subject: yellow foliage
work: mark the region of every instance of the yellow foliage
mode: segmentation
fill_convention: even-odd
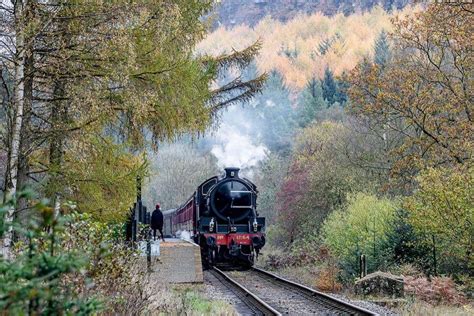
[[[262,48],[256,61],[259,71],[269,71],[275,69],[284,75],[285,80],[289,87],[299,89],[303,87],[312,76],[322,78],[326,66],[330,67],[336,75],[340,75],[343,71],[353,69],[363,56],[372,54],[374,43],[382,29],[388,31],[392,30],[391,21],[392,15],[386,12],[380,7],[375,7],[371,11],[347,16],[340,14],[330,17],[317,13],[310,15],[300,15],[285,23],[267,17],[254,27],[240,26],[230,29],[223,27],[218,28],[199,44],[198,51],[216,55],[226,52],[233,48],[238,49],[244,48],[258,39],[262,40]],[[325,54],[321,55],[317,48],[323,41],[334,36],[339,37]],[[411,14],[420,9],[417,7],[407,7],[403,10],[392,14]],[[288,57],[282,50],[297,51],[297,56]]]

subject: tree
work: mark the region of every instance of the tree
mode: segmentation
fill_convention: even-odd
[[[328,215],[345,204],[348,194],[358,192],[360,188],[371,189],[376,185],[378,179],[361,167],[352,162],[353,151],[370,140],[353,133],[344,123],[338,122],[324,121],[312,124],[301,131],[297,136],[290,163],[289,171],[278,194],[278,204],[279,220],[289,236],[294,239],[303,238],[310,233],[317,233]],[[369,155],[370,153],[364,152],[360,155]]]
[[[412,196],[406,199],[405,206],[409,213],[408,222],[413,226],[415,231],[424,237],[423,244],[427,247],[432,248],[437,254],[438,267],[432,268],[442,273],[465,272],[472,270],[474,259],[472,235],[474,235],[474,169],[431,168],[421,173],[417,178],[419,187]],[[436,260],[431,264],[436,266]]]
[[[259,191],[258,200],[258,206],[257,210],[261,216],[265,216],[268,225],[276,224],[277,220],[277,195],[280,190],[283,183],[288,172],[287,160],[277,154],[270,153],[266,159],[260,163],[260,173],[255,182]]]
[[[343,72],[341,76],[337,80],[337,91],[335,97],[335,101],[341,105],[342,106],[344,106],[348,100],[348,95],[347,95],[350,85],[348,81],[348,76],[347,72]]]
[[[398,265],[406,264],[408,263],[413,264],[424,271],[429,271],[431,254],[430,248],[423,242],[423,236],[413,228],[408,219],[409,215],[408,211],[403,209],[398,209],[388,231],[384,247],[387,252],[387,256],[391,263]]]
[[[323,92],[320,84],[318,80],[313,77],[307,84],[305,88],[301,93],[298,101],[298,119],[300,127],[305,127],[315,119],[317,112],[328,107],[326,102],[323,97]]]
[[[330,106],[336,101],[337,85],[332,72],[329,67],[326,67],[324,74],[324,78],[321,81],[321,85],[323,93],[323,97],[324,99],[328,104]]]
[[[390,62],[391,56],[391,52],[388,39],[388,36],[384,29],[382,30],[377,39],[375,43],[374,52],[374,61],[376,65],[382,69]]]
[[[255,99],[255,110],[257,117],[255,119],[256,124],[266,126],[261,130],[263,143],[272,151],[280,153],[284,153],[289,151],[290,146],[295,124],[294,119],[294,114],[290,100],[290,91],[286,86],[281,74],[274,70],[270,72],[262,94]]]
[[[368,270],[373,271],[385,264],[385,241],[389,232],[397,207],[397,203],[386,198],[379,198],[375,195],[363,193],[358,193],[349,197],[347,206],[329,215],[322,228],[324,242],[335,256],[341,259],[348,268],[351,274],[356,275],[358,271],[358,264],[359,256],[363,254],[367,257]]]
[[[216,161],[212,155],[199,152],[190,144],[184,143],[163,146],[156,155],[149,156],[150,166],[150,175],[147,182],[144,194],[144,200],[147,205],[154,205],[158,203],[165,209],[177,208],[187,200],[196,189],[198,185],[207,179],[218,174],[221,170],[217,169]]]
[[[472,12],[461,6],[445,4],[427,6],[427,10],[415,14],[415,16],[395,20],[395,29],[392,36],[394,54],[391,63],[385,66],[384,72],[380,73],[376,67],[358,66],[352,74],[350,94],[354,113],[371,123],[371,129],[390,130],[403,137],[402,144],[390,151],[394,162],[390,172],[406,186],[413,188],[413,175],[428,167],[442,166],[471,165],[474,145],[472,137],[473,129],[473,110],[471,76],[474,64],[470,34],[472,25]]]

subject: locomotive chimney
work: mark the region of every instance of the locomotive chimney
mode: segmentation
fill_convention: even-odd
[[[226,178],[238,178],[238,174],[240,169],[238,168],[232,167],[228,167],[230,168],[225,168]]]

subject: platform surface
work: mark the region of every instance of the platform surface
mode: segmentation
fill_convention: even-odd
[[[203,282],[203,276],[200,251],[200,247],[192,242],[173,238],[166,238],[165,242],[159,241],[154,241],[152,247],[152,248],[159,247],[159,255],[151,255],[150,276],[150,282],[167,283],[199,283]]]

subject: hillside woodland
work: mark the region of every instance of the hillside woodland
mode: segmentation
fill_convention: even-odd
[[[333,16],[326,16],[321,13],[315,13],[308,15],[302,13],[287,22],[282,22],[277,19],[267,16],[252,27],[245,25],[238,25],[232,28],[220,27],[207,36],[198,46],[198,51],[214,55],[229,52],[233,49],[239,49],[260,40],[262,46],[259,54],[256,59],[256,64],[258,71],[263,72],[277,71],[283,75],[285,84],[292,90],[302,89],[311,77],[322,78],[327,67],[338,77],[345,71],[352,70],[363,57],[373,57],[373,50],[374,42],[382,31],[389,32],[393,27],[390,21],[393,16],[399,14],[404,15],[416,12],[419,8],[408,7],[401,11],[387,12],[382,7],[376,6],[369,11],[357,13],[346,16],[340,13]]]
[[[253,27],[262,19],[269,16],[282,22],[286,22],[293,19],[300,14],[310,14],[315,12],[319,12],[326,16],[331,16],[340,13],[348,15],[358,12],[362,12],[367,11],[378,5],[382,6],[386,11],[399,10],[411,2],[407,0],[385,0],[381,1],[363,0],[350,1],[338,0],[315,1],[309,0],[218,0],[214,19],[214,25],[223,25],[227,27],[233,27],[237,25],[247,25]]]
[[[306,282],[325,290],[337,290],[344,284],[350,284],[359,274],[359,255],[366,255],[369,272],[381,270],[404,275],[408,283],[407,292],[430,304],[464,304],[472,294],[474,194],[472,157],[474,148],[473,98],[473,14],[471,9],[462,6],[432,5],[425,10],[406,9],[391,20],[383,14],[390,26],[380,29],[372,44],[362,43],[366,50],[354,62],[355,67],[336,77],[329,68],[342,70],[348,60],[341,59],[343,66],[334,61],[327,64],[323,74],[317,73],[300,89],[292,79],[297,67],[288,62],[287,74],[287,83],[298,91],[291,114],[293,137],[285,152],[272,147],[269,160],[263,163],[259,181],[265,198],[259,208],[274,222],[267,234],[276,251],[267,253],[266,266],[284,270],[297,279],[309,272]],[[376,9],[370,13],[340,19],[362,18],[382,13]],[[267,64],[279,59],[278,54],[272,54],[272,58],[260,62]],[[275,169],[283,177],[275,179]],[[275,69],[282,65],[275,62]]]

